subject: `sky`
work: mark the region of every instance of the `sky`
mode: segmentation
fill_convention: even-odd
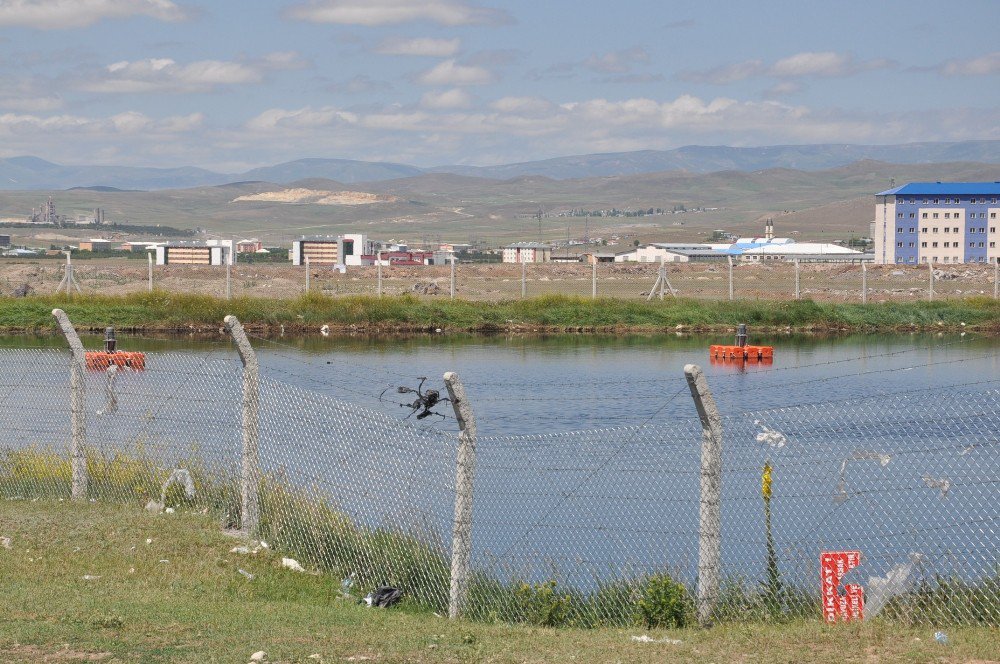
[[[820,143],[882,144],[1000,138],[1000,3],[996,0],[815,1],[521,0],[190,0],[0,0],[0,157],[32,155],[60,163],[201,167],[230,172],[307,157],[389,161],[424,166],[454,164],[491,165],[577,154],[672,148],[693,144],[747,146]]]

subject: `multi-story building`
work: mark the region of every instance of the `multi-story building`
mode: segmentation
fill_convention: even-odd
[[[518,242],[503,247],[502,262],[507,263],[533,263],[548,262],[551,258],[552,246],[535,242]]]
[[[1000,182],[937,183],[911,183],[876,194],[876,213],[874,223],[875,262],[883,264],[960,263],[985,263],[1000,260]]]

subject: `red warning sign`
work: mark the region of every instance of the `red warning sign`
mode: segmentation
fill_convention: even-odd
[[[860,551],[848,551],[846,552],[823,552],[820,557],[822,605],[824,620],[829,623],[840,621],[846,622],[863,619],[864,596],[862,586],[855,584],[843,585],[844,595],[840,594],[840,584],[845,574],[860,564],[861,556]]]

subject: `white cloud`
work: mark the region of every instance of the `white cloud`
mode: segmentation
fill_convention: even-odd
[[[947,122],[938,114],[825,111],[773,101],[746,101],[723,97],[705,99],[685,94],[670,100],[635,98],[617,100],[597,98],[557,104],[535,97],[504,97],[480,107],[465,107],[463,96],[456,96],[453,103],[436,103],[439,97],[428,94],[419,108],[392,106],[372,111],[349,113],[337,108],[272,109],[257,117],[232,136],[232,145],[248,151],[268,143],[279,143],[285,154],[323,149],[352,152],[360,158],[404,143],[410,158],[421,163],[440,163],[451,160],[481,160],[486,153],[513,161],[562,154],[641,149],[664,149],[682,144],[708,141],[736,145],[785,143],[907,141],[923,139],[948,140],[1000,137],[1000,110],[949,109]]]
[[[811,77],[847,77],[866,71],[896,67],[896,62],[883,58],[861,61],[850,53],[824,52],[802,52],[779,60],[768,66],[760,60],[749,60],[704,70],[697,70],[682,72],[679,77],[683,80],[701,83],[708,83],[723,85],[761,76],[783,79],[789,79]]]
[[[200,127],[203,116],[198,113],[187,116],[170,116],[157,120],[137,111],[127,111],[105,118],[93,118],[68,114],[49,116],[42,116],[31,114],[0,114],[0,136],[9,135],[27,139],[34,133],[41,132],[68,134],[84,138],[88,135],[98,136],[125,135],[139,135],[152,138],[166,134],[184,133]]]
[[[161,58],[133,61],[120,61],[107,66],[104,71],[92,77],[80,81],[77,85],[80,89],[91,92],[106,93],[187,92],[200,92],[209,91],[219,86],[258,83],[264,78],[259,67],[244,63],[210,60],[197,61],[182,65],[169,58]],[[283,62],[286,58],[282,54],[278,59]],[[271,63],[270,68],[275,68],[275,63]]]
[[[839,77],[848,76],[865,71],[892,67],[895,63],[886,59],[876,59],[865,61],[858,61],[853,55],[833,52],[804,52],[785,58],[774,63],[767,72],[770,76],[780,78],[790,78],[814,76],[819,77]]]
[[[301,69],[306,67],[310,64],[305,60],[295,51],[282,51],[269,53],[259,59],[258,64],[262,69],[275,70],[286,70]]]
[[[317,109],[308,106],[300,109],[268,109],[247,122],[246,127],[252,130],[269,132],[280,131],[299,131],[328,126],[337,122],[352,124],[357,122],[356,114],[340,111],[333,107],[324,107]]]
[[[489,105],[492,109],[505,114],[535,115],[535,114],[551,112],[556,106],[547,100],[534,97],[517,97],[509,96],[496,100]]]
[[[494,77],[491,71],[482,67],[458,64],[453,58],[440,63],[431,69],[421,74],[416,78],[420,84],[431,86],[456,86],[481,85],[493,82]]]
[[[636,47],[628,49],[615,51],[599,54],[593,54],[581,64],[585,68],[600,73],[625,73],[630,71],[635,64],[648,62],[651,58],[646,50],[640,47]]]
[[[477,6],[460,0],[314,0],[308,3],[297,5],[289,9],[288,14],[291,18],[308,22],[373,26],[425,21],[451,26],[482,24],[497,24],[510,22],[510,16],[505,11]]]
[[[86,27],[106,18],[125,18],[133,16],[147,16],[158,20],[171,22],[183,20],[189,15],[186,11],[170,0],[0,0],[0,26],[16,26],[43,29],[61,29]]]
[[[424,108],[435,110],[454,109],[469,108],[473,102],[471,95],[463,90],[458,88],[440,92],[428,92],[423,95],[421,99],[420,105]]]
[[[941,64],[937,69],[941,74],[947,76],[983,76],[1000,74],[1000,51],[995,51],[976,58],[966,59],[952,59]]]
[[[387,55],[425,56],[432,57],[449,57],[455,55],[460,50],[461,42],[459,38],[450,39],[416,38],[414,39],[386,39],[376,48],[376,52]]]
[[[761,60],[749,60],[746,61],[703,70],[687,71],[680,74],[681,79],[693,82],[724,85],[760,75],[765,69]]]

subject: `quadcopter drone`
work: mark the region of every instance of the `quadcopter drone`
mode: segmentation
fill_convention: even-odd
[[[446,416],[432,411],[433,408],[441,403],[450,402],[451,400],[447,398],[442,398],[438,390],[431,389],[423,390],[423,386],[427,378],[421,376],[419,386],[415,389],[404,386],[400,386],[396,388],[396,393],[401,394],[416,394],[417,396],[412,403],[404,403],[398,404],[402,407],[409,407],[411,411],[404,420],[415,414],[418,420],[434,415],[444,418]],[[379,396],[381,402],[384,395],[390,388],[386,388]]]

